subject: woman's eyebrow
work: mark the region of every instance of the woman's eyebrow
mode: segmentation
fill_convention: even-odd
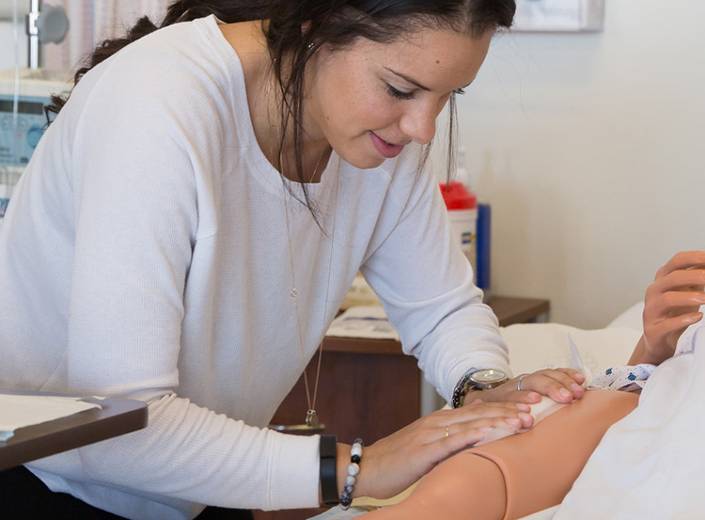
[[[431,89],[423,85],[417,81],[407,76],[388,67],[383,68],[410,83],[414,85],[420,89],[426,91],[431,91]],[[471,82],[466,85],[461,88],[467,88],[473,83]]]
[[[411,78],[390,68],[386,67],[384,67],[385,69],[394,74],[398,76],[408,82],[425,91],[430,91],[431,89],[423,85]]]

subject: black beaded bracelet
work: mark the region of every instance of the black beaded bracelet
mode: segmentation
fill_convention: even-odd
[[[322,502],[329,507],[338,504],[337,479],[337,438],[333,435],[321,435],[319,452],[320,454],[320,471],[319,469]]]
[[[351,454],[350,463],[347,468],[347,475],[343,491],[340,497],[340,505],[341,509],[345,510],[349,509],[353,499],[352,498],[353,491],[360,471],[360,464],[362,457],[362,453],[363,443],[362,439],[358,438],[353,443],[351,450]]]

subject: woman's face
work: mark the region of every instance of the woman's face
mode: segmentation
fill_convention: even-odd
[[[346,49],[335,51],[321,48],[309,67],[308,85],[305,104],[306,114],[305,130],[308,138],[315,141],[324,140],[345,160],[359,168],[372,168],[378,166],[386,159],[398,155],[405,145],[413,141],[422,144],[428,144],[434,136],[437,117],[453,92],[468,86],[474,79],[487,53],[492,34],[490,30],[481,37],[472,37],[449,30],[425,29],[410,34],[392,43],[381,44],[362,38]]]

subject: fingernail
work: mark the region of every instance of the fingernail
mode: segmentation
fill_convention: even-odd
[[[517,403],[517,408],[519,411],[528,412],[529,412],[531,408],[530,407],[528,404],[520,403],[518,405]]]
[[[574,393],[581,393],[585,390],[584,389],[581,385],[576,384],[572,384],[571,387]]]
[[[532,416],[530,414],[526,413],[521,413],[520,412],[519,417],[523,424],[524,423],[529,422],[532,420]]]
[[[572,398],[572,393],[567,390],[568,389],[562,388],[559,391],[559,395],[564,398]]]

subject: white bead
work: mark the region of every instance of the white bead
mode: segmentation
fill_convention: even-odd
[[[351,456],[357,455],[360,456],[362,455],[362,446],[359,444],[354,444],[351,449]]]
[[[356,483],[356,477],[351,475],[347,476],[347,477],[344,485],[354,486]]]
[[[350,463],[348,466],[347,470],[347,474],[350,476],[355,476],[359,474],[360,468],[358,464],[356,463]]]

